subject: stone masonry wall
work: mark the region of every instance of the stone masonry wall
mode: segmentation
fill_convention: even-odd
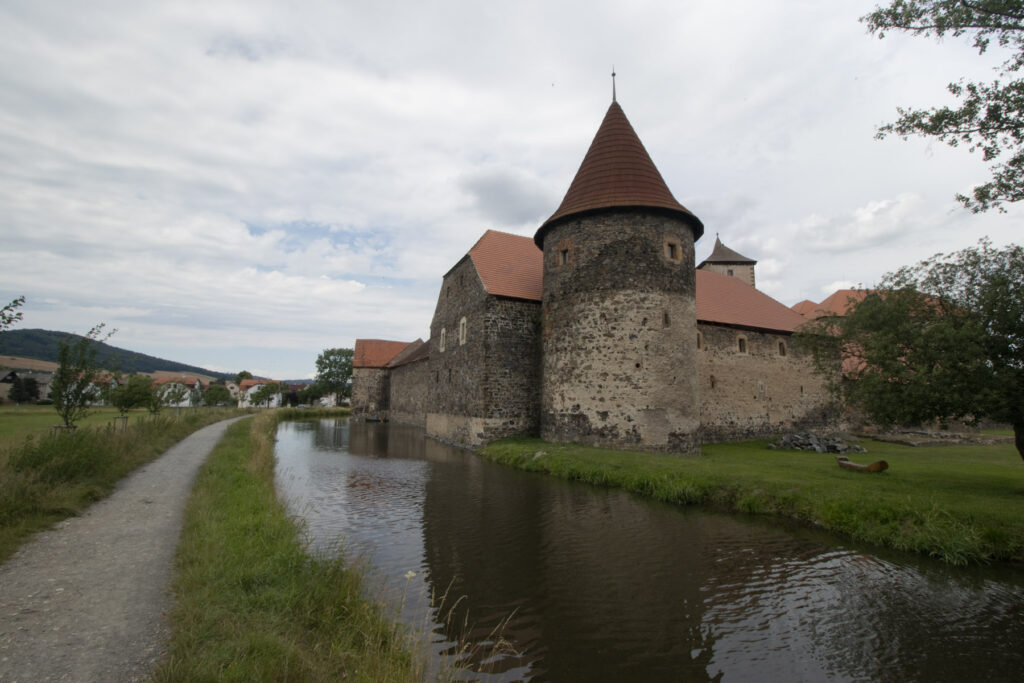
[[[487,301],[484,321],[485,339],[484,415],[489,421],[486,432],[488,440],[507,436],[539,434],[540,398],[540,302],[508,299],[490,296]]]
[[[699,407],[697,370],[693,336],[696,326],[693,233],[679,217],[642,210],[615,210],[568,220],[551,228],[544,238],[544,292],[542,306],[542,346],[541,437],[549,440],[689,453],[699,448]]]
[[[831,397],[823,379],[814,373],[811,359],[792,345],[790,335],[745,330],[716,325],[700,324],[697,328],[699,335],[698,363],[700,382],[702,437],[704,442],[740,440],[772,435],[787,430],[830,426],[835,420]],[[739,350],[742,338],[745,350]]]
[[[445,276],[431,327],[428,378],[430,393],[425,421],[428,435],[472,447],[506,435],[537,433],[538,352],[537,304],[493,297],[487,294],[471,260],[467,256]],[[440,346],[444,336],[444,351]]]
[[[388,390],[389,384],[388,370],[384,368],[353,368],[351,401],[352,407],[352,416],[357,417],[376,417],[387,418],[387,412],[389,400]]]
[[[752,286],[756,286],[755,281],[755,268],[753,265],[715,264],[710,263],[704,265],[701,269],[728,276],[735,277]],[[729,271],[732,271],[731,275]]]
[[[424,426],[430,391],[429,359],[414,361],[391,369],[390,385],[389,418],[391,422]]]

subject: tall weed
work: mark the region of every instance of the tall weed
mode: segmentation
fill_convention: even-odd
[[[109,427],[92,427],[28,437],[22,443],[8,447],[0,456],[0,561],[6,559],[34,532],[62,519],[79,513],[92,503],[110,493],[120,479],[199,428],[234,415],[238,411],[201,409],[140,419],[123,431]]]

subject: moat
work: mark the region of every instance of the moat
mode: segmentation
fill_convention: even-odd
[[[957,569],[923,558],[863,548],[811,530],[783,528],[763,520],[662,505],[627,494],[505,468],[427,438],[416,428],[327,419],[279,425],[277,485],[290,509],[305,520],[314,552],[335,553],[342,538],[345,557],[365,560],[377,595],[388,595],[388,609],[428,637],[435,667],[464,666],[456,680],[530,681],[705,680],[909,681],[1016,680],[1024,669],[1024,578],[1019,569],[1004,567]],[[513,651],[495,651],[493,631],[498,627]],[[456,657],[459,639],[474,651]]]

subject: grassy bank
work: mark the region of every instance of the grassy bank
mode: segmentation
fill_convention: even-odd
[[[345,567],[344,560],[323,560],[307,557],[298,529],[278,502],[274,490],[273,436],[281,417],[312,417],[316,411],[269,411],[231,427],[199,473],[188,507],[177,559],[176,606],[172,614],[171,652],[154,677],[159,681],[231,681],[306,680],[419,681],[421,672],[401,629],[390,624],[375,607],[362,599],[361,575]]]
[[[901,550],[927,554],[956,565],[997,560],[1024,562],[1024,467],[1013,446],[917,447],[867,441],[863,442],[869,453],[850,456],[857,463],[885,459],[891,468],[882,474],[865,474],[839,469],[832,455],[802,452],[766,450],[766,442],[705,445],[701,457],[683,457],[548,443],[534,439],[508,439],[489,444],[482,453],[490,459],[526,470],[543,472],[568,479],[621,488],[662,501],[684,505],[704,505],[732,511],[785,517],[827,529],[846,537]]]
[[[231,410],[209,409],[166,411],[157,417],[137,416],[130,418],[127,430],[119,431],[106,427],[113,415],[98,411],[92,417],[94,426],[83,426],[73,433],[49,434],[49,426],[56,422],[52,407],[45,411],[33,407],[26,409],[4,409],[0,414],[0,486],[0,562],[6,559],[32,534],[62,519],[79,513],[89,505],[109,494],[122,477],[162,453],[169,447],[197,429],[238,413]]]

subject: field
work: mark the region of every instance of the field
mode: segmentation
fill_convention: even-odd
[[[76,432],[51,434],[51,426],[61,423],[52,406],[0,406],[0,563],[9,556],[34,533],[82,510],[110,493],[118,481],[137,467],[155,458],[176,442],[205,425],[238,414],[236,410],[213,408],[191,409],[164,409],[158,416],[136,411],[130,413],[127,430],[113,429],[112,421],[118,412],[111,408],[97,408],[81,421]]]
[[[849,456],[856,462],[888,461],[889,471],[875,475],[839,469],[833,455],[809,452],[768,450],[766,441],[704,445],[702,456],[684,457],[549,443],[534,439],[509,439],[491,443],[482,451],[487,458],[520,468],[601,485],[623,488],[658,500],[685,505],[698,504],[716,508],[793,519],[851,538],[896,549],[926,554],[956,565],[992,561],[1024,562],[1024,464],[1012,445],[915,447],[870,441],[861,442],[870,452]]]
[[[55,425],[61,425],[62,421],[53,406],[19,405],[8,404],[0,407],[0,448],[16,444],[29,436],[49,435],[50,428]],[[98,407],[91,410],[89,415],[78,423],[81,427],[105,426],[112,423],[118,412],[114,407]],[[146,410],[139,409],[129,412],[129,425],[149,416]]]

